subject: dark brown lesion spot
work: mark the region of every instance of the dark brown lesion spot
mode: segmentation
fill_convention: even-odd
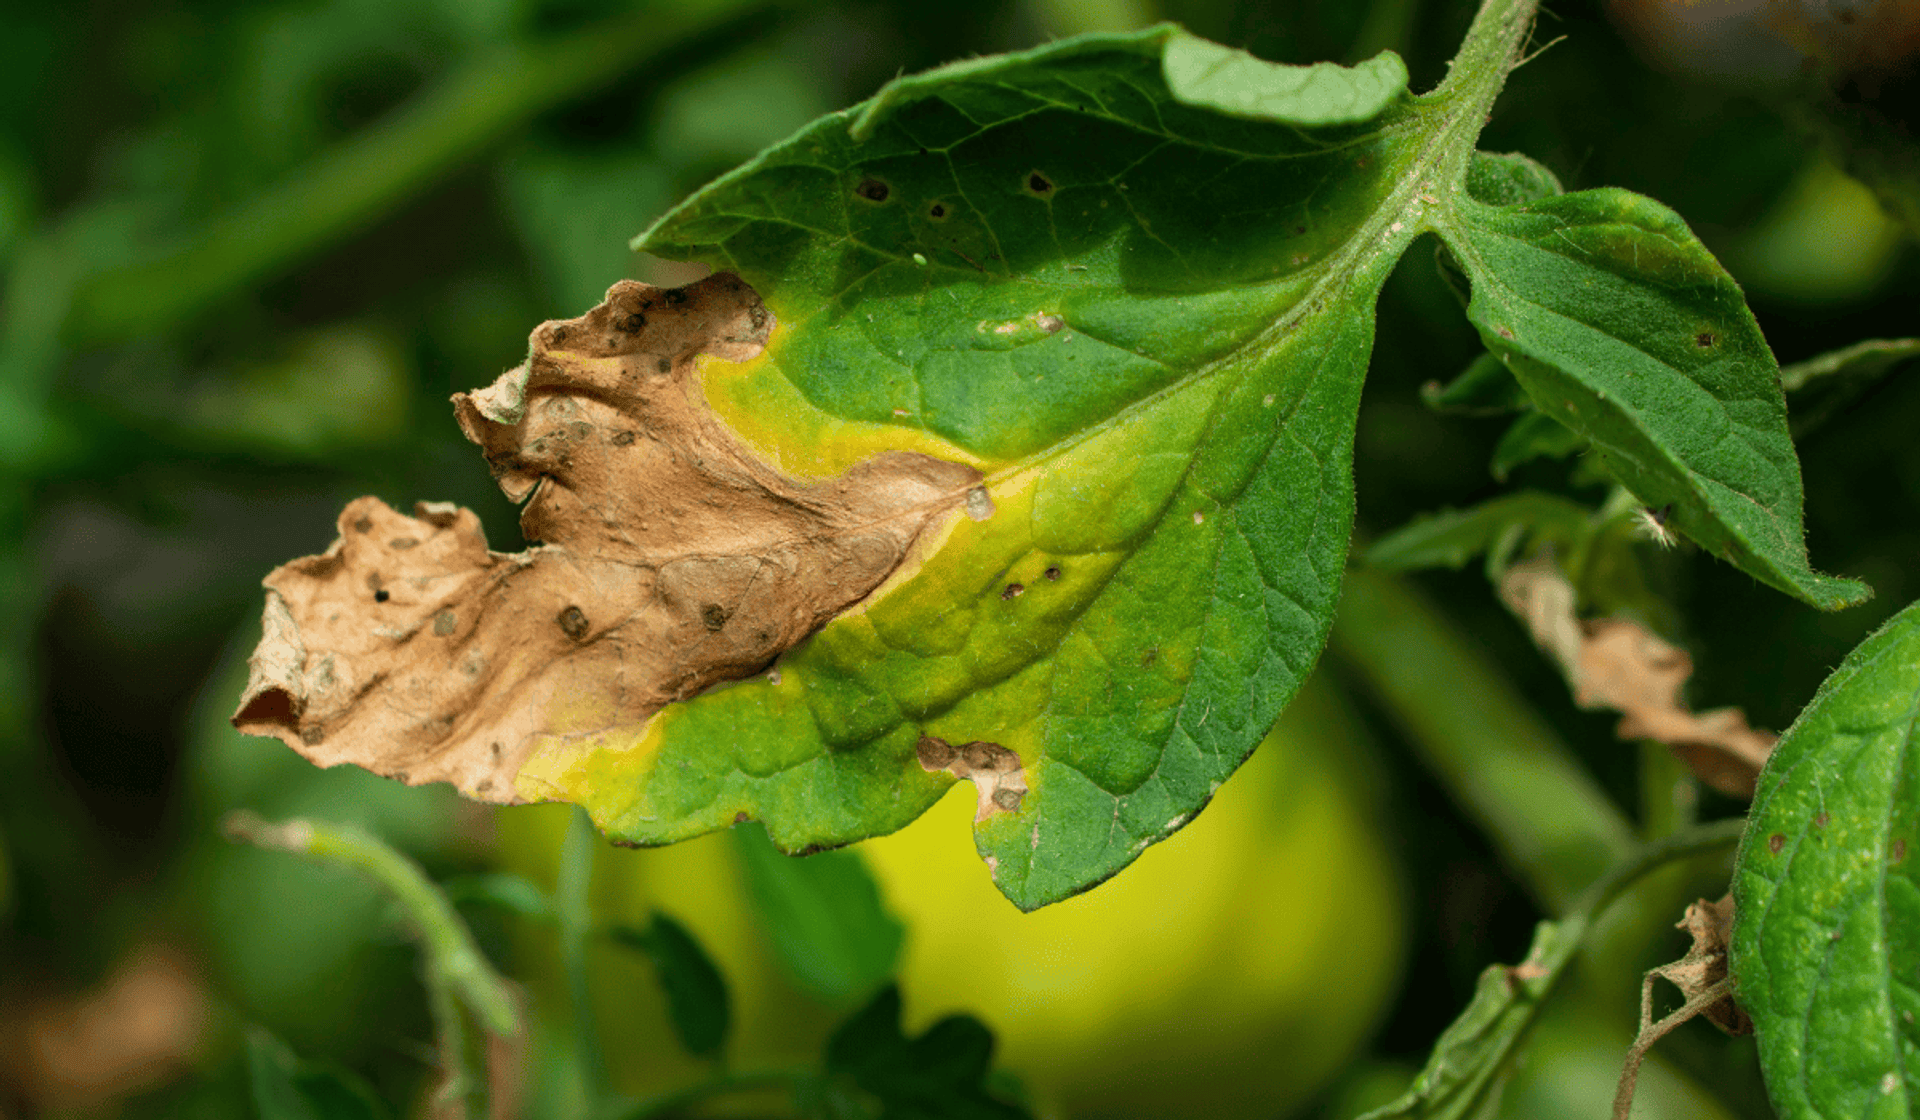
[[[928,213],[930,218],[934,220],[944,220],[948,213],[947,209],[943,203],[935,202],[930,207]]]
[[[1157,647],[1148,647],[1143,652],[1140,663],[1143,668],[1151,666],[1156,662],[1159,652]]]
[[[1786,838],[1782,833],[1774,833],[1769,836],[1767,840],[1767,846],[1770,853],[1777,854],[1783,850],[1785,844]]]
[[[929,771],[945,770],[952,762],[956,753],[951,744],[941,738],[922,735],[916,745],[917,759],[923,768]]]
[[[884,203],[890,196],[890,187],[884,182],[874,177],[868,177],[862,179],[855,188],[855,194],[866,200],[876,203]]]
[[[1062,575],[1062,568],[1058,565],[1050,565],[1043,573],[1045,578],[1050,581],[1058,581]]]
[[[708,604],[703,607],[701,612],[702,622],[707,630],[715,632],[723,629],[731,614],[729,610],[718,604]]]
[[[659,358],[656,364],[656,369],[658,373],[663,374],[671,373],[672,364],[667,358]]]
[[[635,312],[624,316],[619,324],[619,328],[622,332],[630,334],[637,333],[645,327],[646,321],[642,314]]]
[[[315,724],[301,728],[299,734],[302,742],[310,746],[318,745],[325,740],[325,731],[322,726]]]
[[[1030,173],[1025,184],[1028,191],[1035,195],[1044,196],[1051,194],[1055,188],[1055,184],[1042,172],[1035,170]]]
[[[1701,332],[1696,335],[1694,340],[1697,347],[1704,349],[1713,347],[1717,341],[1716,335],[1711,332]]]
[[[404,551],[412,549],[420,543],[417,538],[409,536],[402,536],[390,540],[389,549],[396,551]]]
[[[1814,817],[1813,824],[1815,828],[1823,828],[1830,822],[1830,816],[1827,812],[1823,810]]]
[[[994,792],[991,798],[994,805],[1004,811],[1013,812],[1019,810],[1024,797],[1024,791],[1003,787]]]
[[[1907,851],[1907,844],[1905,839],[1894,839],[1890,847],[1890,860],[1894,863],[1902,863],[1906,857]]]
[[[614,446],[629,446],[636,440],[636,433],[631,430],[621,430],[612,435],[610,441]]]
[[[558,625],[569,638],[577,641],[585,637],[589,628],[589,623],[585,614],[578,606],[570,605],[558,613],[556,620]]]
[[[1003,601],[1014,599],[1024,593],[1025,589],[1024,585],[1016,582],[1007,584],[1001,595]]]
[[[383,588],[375,591],[373,597],[376,602],[383,603],[389,601],[391,597],[388,591]]]
[[[354,522],[354,529],[360,533],[369,533],[373,526],[371,518],[363,516]]]

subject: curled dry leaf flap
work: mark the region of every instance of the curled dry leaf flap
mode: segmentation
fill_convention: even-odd
[[[1740,708],[1723,708],[1695,714],[1682,703],[1679,693],[1692,671],[1691,657],[1633,621],[1622,618],[1586,621],[1576,618],[1574,590],[1550,558],[1542,557],[1511,567],[1499,588],[1504,602],[1527,626],[1536,643],[1559,663],[1573,688],[1577,705],[1590,709],[1612,709],[1623,713],[1616,732],[1624,739],[1653,739],[1667,745],[1701,780],[1729,796],[1752,798],[1758,775],[1778,737],[1750,726]]]
[[[826,482],[794,479],[754,455],[713,415],[701,392],[697,355],[742,362],[761,353],[774,327],[770,313],[744,281],[724,273],[672,291],[623,280],[588,315],[536,328],[528,361],[484,389],[453,397],[461,429],[481,448],[507,496],[526,503],[520,525],[534,547],[517,555],[490,552],[471,511],[422,502],[409,517],[368,496],[347,505],[329,551],[288,563],[268,576],[264,632],[234,724],[245,732],[276,736],[319,765],[351,763],[412,783],[449,780],[468,796],[503,802],[543,797],[515,780],[528,757],[610,729],[638,725],[668,702],[755,672],[883,583],[931,523],[966,506],[980,474],[969,466],[910,452],[883,452]]]

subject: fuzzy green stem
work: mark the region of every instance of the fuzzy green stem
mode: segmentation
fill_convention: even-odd
[[[1636,850],[1636,831],[1499,669],[1406,581],[1373,569],[1350,570],[1330,646],[1337,657],[1356,671],[1407,735],[1410,745],[1468,815],[1484,828],[1503,857],[1549,912],[1564,913],[1577,893]]]
[[[487,1116],[488,1081],[483,1044],[466,1029],[464,1014],[471,1014],[488,1033],[504,1037],[519,1033],[519,1018],[507,983],[493,968],[452,905],[419,865],[359,827],[300,819],[275,824],[244,810],[226,817],[222,826],[229,837],[271,850],[284,851],[350,867],[370,878],[394,898],[421,937],[426,958],[425,980],[446,1066],[446,1091],[460,1098],[469,1117]]]

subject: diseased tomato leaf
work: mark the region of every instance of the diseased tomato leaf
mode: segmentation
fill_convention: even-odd
[[[1739,999],[1754,1021],[1768,1094],[1784,1120],[1911,1117],[1920,1104],[1920,871],[1920,605],[1911,605],[1850,653],[1779,742],[1761,775],[1732,883],[1736,912],[1730,959]]]

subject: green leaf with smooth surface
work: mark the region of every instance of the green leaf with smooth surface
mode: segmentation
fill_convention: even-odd
[[[1920,338],[1868,340],[1782,367],[1781,378],[1783,389],[1792,396],[1791,409],[1792,432],[1798,440],[1845,410],[1887,373],[1920,355]]]
[[[252,1028],[247,1032],[246,1057],[252,1100],[258,1120],[386,1120],[390,1113],[362,1078],[340,1067],[301,1060],[287,1045],[261,1028]]]
[[[835,1031],[825,1051],[828,1075],[849,1079],[878,1106],[875,1115],[882,1120],[1021,1120],[1028,1113],[993,1096],[985,1086],[991,1066],[993,1039],[988,1029],[973,1017],[957,1015],[938,1020],[917,1038],[906,1038],[900,1027],[901,1001],[898,988],[890,985]]]
[[[1920,604],[1908,607],[1849,654],[1777,745],[1760,777],[1734,879],[1736,914],[1730,961],[1740,1000],[1754,1020],[1769,1097],[1786,1120],[1845,1120],[1920,1116],[1920,840]]]
[[[1588,443],[1583,436],[1546,414],[1536,411],[1530,411],[1514,420],[1497,444],[1490,459],[1489,470],[1496,480],[1504,481],[1514,468],[1538,458],[1564,458],[1582,449]]]
[[[1520,491],[1462,510],[1444,510],[1419,517],[1377,541],[1364,553],[1367,565],[1390,570],[1410,570],[1435,567],[1459,568],[1476,555],[1490,553],[1490,567],[1501,568],[1522,545],[1565,544],[1584,539],[1590,532],[1591,511],[1567,498],[1535,491]]]
[[[1632,192],[1603,188],[1497,208],[1464,200],[1444,236],[1473,284],[1469,313],[1487,346],[1509,364],[1539,409],[1591,440],[1608,470],[1651,508],[1673,505],[1670,524],[1708,550],[1770,585],[1826,610],[1862,602],[1870,593],[1863,583],[1820,575],[1809,566],[1802,527],[1802,485],[1774,359],[1734,282],[1672,211]]]
[[[1448,383],[1430,382],[1421,388],[1423,402],[1438,412],[1466,415],[1494,415],[1530,410],[1533,404],[1506,366],[1494,354],[1482,353],[1459,375]]]
[[[1387,50],[1351,68],[1325,62],[1302,66],[1267,62],[1246,52],[1187,34],[1174,34],[1167,43],[1162,61],[1167,88],[1177,100],[1189,105],[1212,108],[1228,116],[1309,126],[1360,123],[1374,118],[1405,92],[1409,75],[1399,55]]]
[[[1565,193],[1558,177],[1546,166],[1521,153],[1501,153],[1475,152],[1469,165],[1465,185],[1468,196],[1474,200],[1492,206],[1523,204]]]
[[[903,942],[904,928],[885,908],[876,884],[857,851],[829,851],[801,857],[784,855],[769,842],[765,831],[756,825],[744,825],[734,832],[750,896],[779,959],[799,985],[827,1003],[846,1005],[864,998],[891,975]]]
[[[618,925],[608,931],[615,941],[644,952],[652,963],[667,1000],[670,1017],[677,1037],[689,1052],[697,1056],[714,1056],[724,1047],[731,1022],[730,995],[723,976],[695,937],[681,923],[656,910],[644,930]]]

